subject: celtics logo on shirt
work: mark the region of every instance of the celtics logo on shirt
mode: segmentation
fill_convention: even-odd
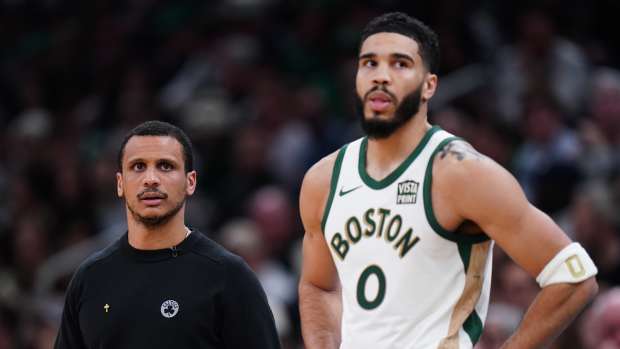
[[[176,301],[172,300],[167,300],[162,303],[161,308],[160,310],[162,315],[167,318],[171,318],[175,316],[178,313],[179,309],[179,305]]]

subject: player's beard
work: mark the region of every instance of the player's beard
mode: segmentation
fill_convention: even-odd
[[[392,118],[388,120],[382,120],[376,117],[366,118],[364,111],[364,101],[356,92],[355,105],[356,113],[360,119],[362,128],[365,133],[369,138],[380,139],[387,138],[404,125],[418,112],[421,101],[422,84],[403,98],[396,109]],[[377,91],[381,91],[391,96],[393,101],[396,102],[395,96],[383,87],[376,86],[376,87],[367,92],[366,96],[372,92]]]
[[[181,200],[175,204],[175,206],[166,212],[160,215],[152,216],[144,216],[140,214],[132,207],[130,203],[126,199],[126,205],[128,209],[131,212],[133,219],[147,227],[152,228],[160,226],[166,223],[179,212],[184,205],[187,197],[186,196]]]

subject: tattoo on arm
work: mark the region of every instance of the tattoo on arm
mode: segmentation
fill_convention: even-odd
[[[441,149],[439,153],[440,159],[444,159],[446,156],[450,155],[454,156],[457,160],[461,161],[467,158],[472,158],[478,160],[483,158],[482,154],[478,153],[475,149],[468,144],[463,142],[450,142]]]

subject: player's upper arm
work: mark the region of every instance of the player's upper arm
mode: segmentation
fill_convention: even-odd
[[[492,160],[478,153],[467,143],[456,140],[449,149],[439,153],[435,160],[433,170],[433,185],[446,197],[451,209],[463,220],[473,221],[512,258],[532,276],[536,277],[547,263],[564,247],[571,241],[558,226],[544,213],[529,203],[516,179],[506,170]]]
[[[303,180],[299,197],[300,213],[305,232],[303,243],[303,260],[301,282],[307,282],[317,287],[327,290],[332,290],[337,286],[336,272],[331,255],[324,237],[321,225],[326,204],[328,199],[333,170],[337,155],[337,151],[320,160],[308,170]]]

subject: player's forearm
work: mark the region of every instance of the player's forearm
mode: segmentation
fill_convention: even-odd
[[[594,277],[577,284],[559,284],[551,285],[542,289],[526,313],[518,329],[501,348],[504,349],[511,349],[515,348],[526,349],[542,348],[551,343],[567,326],[596,294],[598,287]]]
[[[341,305],[340,296],[338,291],[326,291],[321,289],[306,282],[302,281],[299,286],[301,325],[302,323],[302,331],[305,347],[309,349],[337,349],[340,344],[340,331]]]

